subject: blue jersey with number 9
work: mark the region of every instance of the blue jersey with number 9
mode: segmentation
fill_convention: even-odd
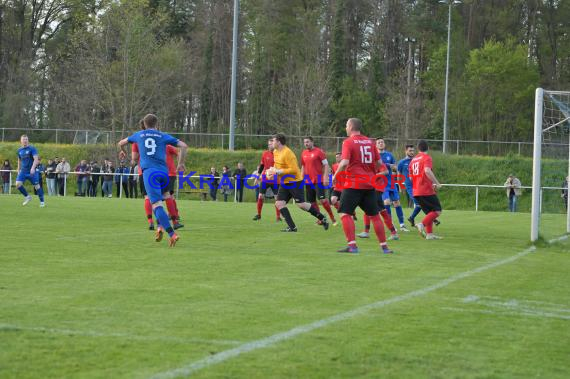
[[[147,129],[138,132],[128,137],[128,143],[137,143],[140,157],[140,166],[142,170],[153,168],[168,171],[166,163],[166,146],[171,145],[176,146],[179,140],[176,138],[166,133],[151,129]]]

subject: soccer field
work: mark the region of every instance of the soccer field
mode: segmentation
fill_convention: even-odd
[[[436,232],[446,238],[441,241],[424,241],[414,231],[389,244],[396,253],[392,256],[381,255],[375,239],[359,241],[360,255],[343,255],[334,252],[345,244],[341,226],[326,231],[314,225],[314,218],[290,206],[300,233],[279,233],[284,224],[275,224],[273,205],[266,204],[261,222],[251,221],[256,205],[181,201],[179,205],[184,224],[177,247],[169,250],[166,242],[155,243],[146,223],[141,200],[73,198],[47,198],[47,208],[39,209],[37,200],[22,208],[20,196],[0,196],[2,238],[0,252],[0,378],[165,378],[190,376],[200,378],[424,378],[488,378],[525,377],[568,378],[570,374],[570,244],[567,240],[529,249],[529,214],[446,211]],[[563,235],[565,215],[544,215],[542,229],[546,240]]]

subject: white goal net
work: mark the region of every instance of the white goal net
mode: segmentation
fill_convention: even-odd
[[[535,97],[534,138],[533,171],[532,196],[531,223],[531,241],[534,242],[538,240],[539,236],[539,229],[541,214],[542,195],[543,191],[542,182],[542,151],[543,141],[569,143],[568,155],[569,159],[568,164],[568,170],[561,175],[560,182],[570,175],[570,91],[549,91],[538,87]],[[566,232],[570,234],[570,196],[566,196]],[[561,186],[560,191],[564,199],[564,190]],[[568,188],[568,183],[566,180],[566,185]]]

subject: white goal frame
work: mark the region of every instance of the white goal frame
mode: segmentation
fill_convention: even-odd
[[[565,122],[570,122],[569,117],[555,124],[550,126],[546,129],[543,129],[544,94],[563,95],[570,95],[570,91],[548,91],[541,88],[537,88],[535,94],[534,134],[533,170],[532,195],[531,222],[531,242],[536,242],[539,237],[540,211],[541,177],[542,148],[543,134],[544,132]],[[566,233],[570,233],[570,196],[568,196],[567,212]],[[569,166],[567,176],[570,176],[570,145],[569,148]],[[569,137],[569,145],[570,143],[570,135]]]

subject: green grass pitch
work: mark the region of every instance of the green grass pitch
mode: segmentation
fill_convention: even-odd
[[[180,241],[175,250],[154,242],[145,222],[142,200],[71,198],[47,198],[47,208],[39,209],[37,197],[26,208],[21,206],[22,197],[0,195],[0,378],[164,378],[186,373],[198,378],[570,378],[570,242],[564,241],[540,246],[532,253],[516,256],[529,248],[529,214],[445,211],[436,232],[446,238],[441,241],[424,241],[414,232],[402,235],[401,240],[390,244],[397,254],[382,256],[375,239],[359,241],[359,256],[334,253],[346,243],[340,225],[326,232],[307,214],[292,209],[300,233],[279,233],[282,224],[275,223],[273,205],[266,204],[262,221],[253,223],[255,204],[242,204],[181,201],[179,207],[186,227],[180,231]],[[542,228],[545,239],[550,239],[564,234],[564,215],[544,215]],[[341,314],[345,317],[264,345],[249,344]],[[344,313],[383,300],[387,303],[353,314]],[[192,367],[197,362],[205,363],[197,370],[175,371]]]

